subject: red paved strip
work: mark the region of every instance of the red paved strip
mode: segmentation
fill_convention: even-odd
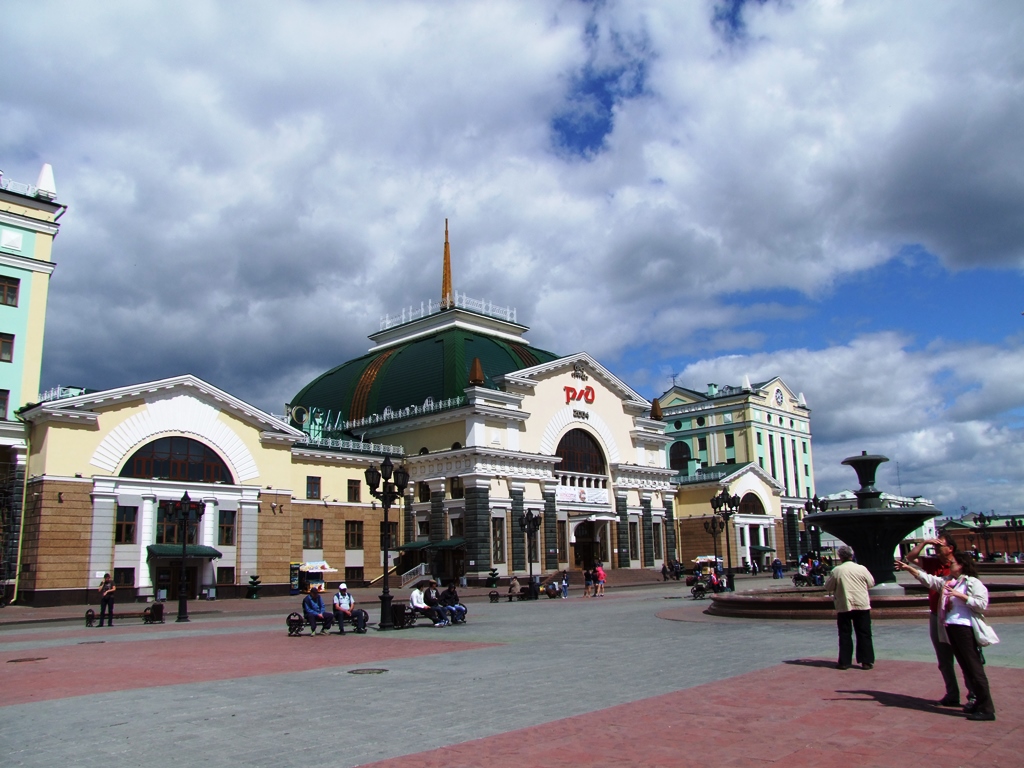
[[[1,706],[90,694],[177,684],[222,680],[361,664],[492,647],[497,644],[436,640],[390,639],[373,634],[288,637],[283,626],[272,631],[98,643],[0,652],[0,671],[2,675]],[[117,629],[87,632],[88,640],[99,640]],[[47,657],[42,661],[11,662],[15,659]]]
[[[942,695],[942,685],[933,663],[880,661],[872,671],[834,669],[831,662],[802,660],[698,687],[508,733],[372,764],[378,768],[485,768],[536,766],[551,768],[662,766],[671,768],[782,765],[788,768],[905,768],[909,765],[1020,766],[1024,752],[1024,669],[988,668],[998,720],[990,723],[967,722],[959,710],[939,709],[930,704]]]

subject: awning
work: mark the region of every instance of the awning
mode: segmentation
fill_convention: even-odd
[[[180,544],[154,544],[147,546],[147,560],[155,558],[181,558],[182,549]],[[222,553],[213,547],[202,545],[186,545],[186,558],[213,559],[218,559],[222,557]]]
[[[454,538],[434,543],[429,543],[429,548],[434,549],[453,549],[465,546],[465,539],[460,537],[461,538]]]
[[[338,572],[337,568],[330,567],[326,561],[309,561],[311,562],[302,563],[299,568],[300,572],[315,573]]]
[[[766,553],[769,552],[773,552],[777,551],[773,548],[761,545],[749,545],[749,549],[753,551]]]
[[[441,550],[448,549],[453,549],[465,546],[465,539],[460,537],[436,542],[432,541],[419,541],[411,542],[398,546],[396,550],[403,551],[410,551],[426,549],[437,549]]]
[[[419,550],[428,547],[431,543],[428,541],[416,541],[410,542],[401,545],[396,548],[399,551],[408,551]]]

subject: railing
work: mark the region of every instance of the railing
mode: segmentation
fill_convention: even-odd
[[[404,587],[411,582],[419,578],[427,577],[427,563],[421,563],[401,576],[401,587]]]
[[[52,200],[56,197],[52,192],[41,190],[36,186],[24,183],[14,181],[0,177],[0,189],[1,189],[28,197],[40,199]]]
[[[516,309],[512,307],[502,307],[494,304],[488,300],[470,298],[464,294],[460,294],[456,291],[454,295],[454,307],[466,309],[482,315],[511,322],[516,322]],[[441,302],[428,301],[424,304],[422,301],[418,309],[412,306],[407,308],[403,307],[400,314],[393,315],[387,314],[381,317],[380,324],[381,331],[394,327],[441,312],[443,308]]]
[[[459,407],[466,402],[465,396],[459,396],[435,402],[429,397],[422,406],[412,405],[399,409],[385,408],[381,414],[373,414],[363,418],[344,422],[344,429],[349,430],[361,427],[374,425],[389,421],[427,414]]]
[[[724,471],[716,471],[712,472],[704,472],[693,475],[678,475],[673,477],[671,482],[678,485],[709,482],[722,479],[727,476],[728,472]]]
[[[85,394],[86,389],[78,387],[58,386],[39,394],[39,403],[67,398]]]
[[[296,445],[349,451],[365,453],[395,455],[399,456],[404,455],[404,448],[400,446],[342,439],[326,438],[317,438],[306,435],[304,439],[298,441]]]

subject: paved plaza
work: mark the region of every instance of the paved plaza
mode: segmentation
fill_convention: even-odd
[[[667,766],[714,765],[901,766],[940,754],[943,765],[1016,766],[1024,762],[1024,626],[1019,619],[993,622],[1004,642],[985,651],[999,720],[993,723],[968,723],[958,712],[931,707],[943,691],[923,622],[875,622],[876,669],[837,671],[835,625],[831,621],[765,622],[708,617],[677,583],[622,590],[601,598],[491,604],[481,599],[471,600],[468,625],[443,628],[421,627],[389,633],[288,638],[283,618],[299,602],[294,598],[195,604],[190,624],[143,625],[135,622],[100,630],[69,621],[13,621],[13,608],[0,609],[0,752],[9,766],[389,766]]]

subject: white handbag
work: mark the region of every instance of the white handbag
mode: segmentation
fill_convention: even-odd
[[[985,622],[983,618],[976,616],[972,616],[971,620],[971,624],[977,645],[983,647],[998,644],[1000,641],[994,630]]]

